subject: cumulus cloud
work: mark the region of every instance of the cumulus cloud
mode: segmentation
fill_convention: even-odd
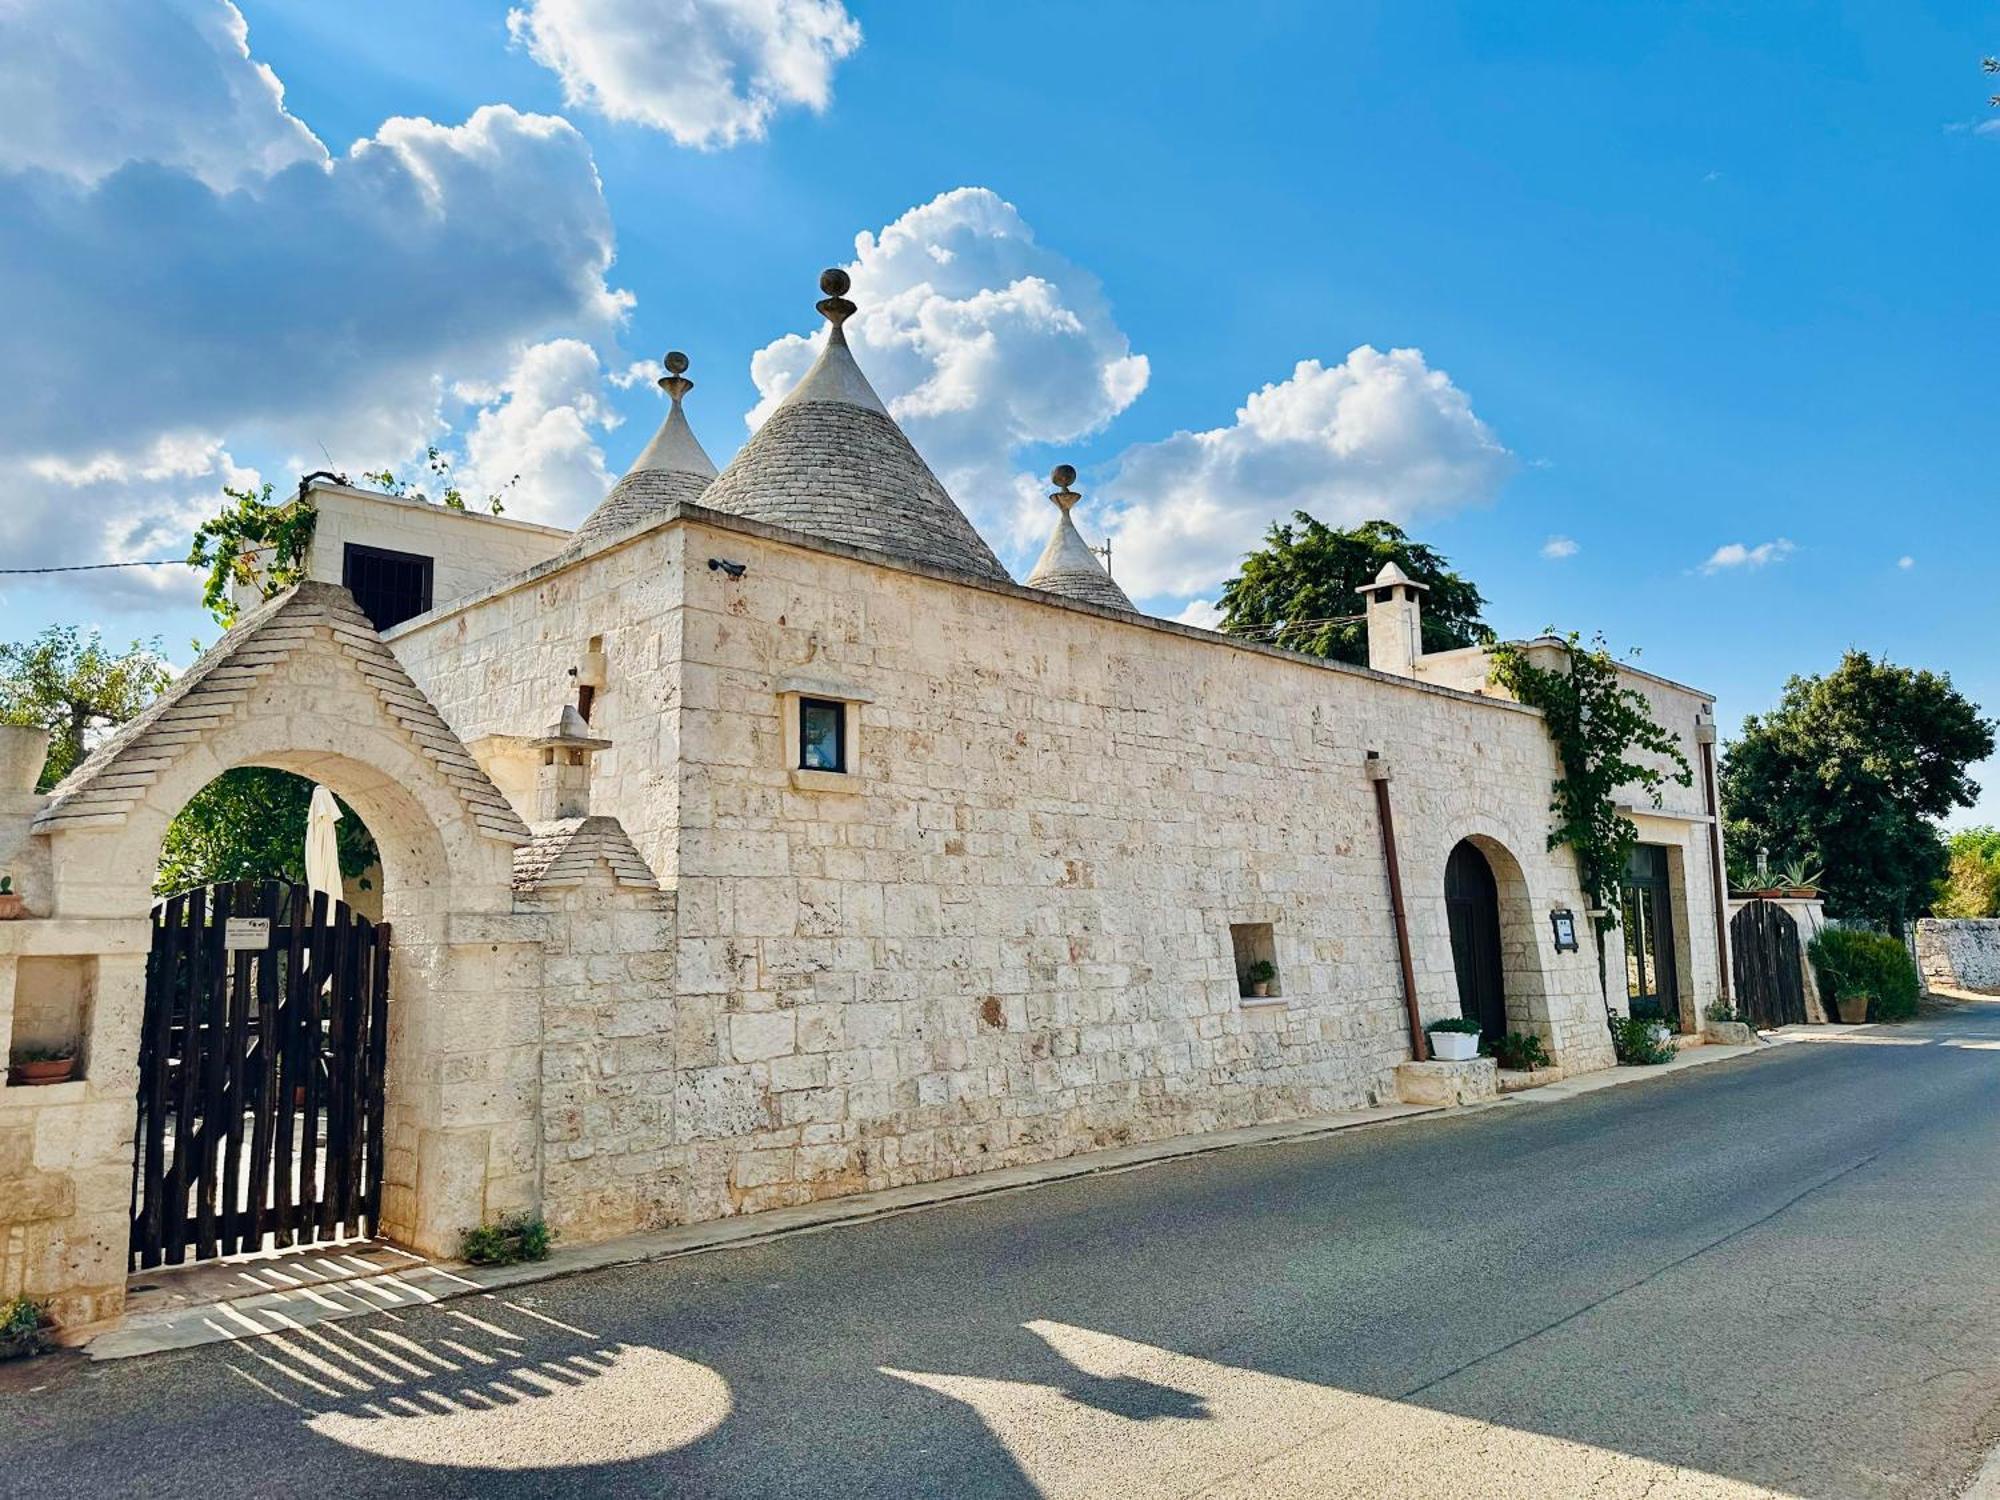
[[[1779,538],[1753,546],[1737,543],[1720,545],[1700,567],[1705,575],[1735,569],[1758,569],[1774,562],[1781,562],[1795,550],[1794,544],[1787,539]]]
[[[0,169],[41,168],[93,182],[132,160],[178,168],[220,192],[298,162],[324,164],[328,153],[311,131],[284,108],[282,86],[270,68],[250,58],[247,24],[237,7],[226,0],[8,0],[0,6],[0,95],[9,102],[0,115]]]
[[[1558,534],[1549,536],[1540,550],[1543,557],[1552,560],[1562,560],[1576,555],[1580,549],[1578,542],[1567,536]]]
[[[959,188],[911,210],[878,232],[857,235],[851,297],[861,309],[846,324],[847,336],[871,382],[958,502],[975,520],[1018,546],[1045,537],[1051,519],[1041,483],[1012,471],[1011,458],[1024,445],[1072,442],[1099,430],[1138,398],[1150,378],[1146,356],[1133,353],[1095,277],[1040,243],[1015,207],[986,188]],[[787,335],[755,353],[750,370],[762,399],[746,420],[754,430],[810,367],[824,338],[823,328],[809,336]]]
[[[1908,555],[1900,556],[1897,562],[1897,567],[1902,570],[1910,570],[1914,568],[1916,561],[1913,556]]]
[[[538,466],[569,504],[583,458],[562,424],[602,430],[603,410],[557,378],[560,355],[527,359],[523,349],[569,339],[611,345],[631,299],[607,284],[615,236],[586,141],[567,121],[487,105],[458,125],[394,118],[334,159],[284,109],[279,83],[250,56],[240,14],[222,0],[146,8],[142,34],[161,56],[182,58],[181,75],[145,97],[151,141],[85,133],[69,159],[19,137],[0,147],[0,284],[24,290],[0,324],[0,463],[41,476],[10,512],[24,564],[79,561],[76,528],[51,525],[68,476],[92,469],[93,513],[128,518],[157,514],[147,458],[164,441],[188,451],[300,456],[309,467],[399,467],[438,435],[455,387],[490,390],[494,409],[474,417],[478,467]],[[45,90],[101,104],[119,96],[123,50],[117,7],[40,5],[7,7],[10,55],[31,46]]]
[[[1258,545],[1271,520],[1303,509],[1329,525],[1348,526],[1376,518],[1408,523],[1490,500],[1513,461],[1445,372],[1431,368],[1417,348],[1383,352],[1363,344],[1336,365],[1301,360],[1288,377],[1249,395],[1230,425],[1129,447],[1116,461],[1101,491],[1110,503],[1108,517],[1121,582],[1134,597],[1184,596],[1211,588],[1234,572],[1242,556]]]
[[[509,516],[572,527],[602,499],[612,483],[598,440],[621,420],[604,395],[605,375],[595,349],[581,340],[559,338],[527,347],[496,388],[460,387],[459,394],[479,404],[464,439],[465,463],[459,474],[462,490],[474,500],[499,494]]]
[[[1207,599],[1196,599],[1189,602],[1174,618],[1176,622],[1209,630],[1221,630],[1224,613],[1215,602]]]
[[[709,149],[762,139],[779,109],[796,105],[822,112],[830,102],[834,68],[860,46],[861,30],[838,0],[530,0],[507,14],[509,31],[537,63],[557,74],[568,105],[665,132],[681,145]]]

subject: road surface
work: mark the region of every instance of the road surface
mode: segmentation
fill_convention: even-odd
[[[61,1356],[0,1375],[0,1491],[37,1497],[616,1495],[651,1496],[1417,1496],[1956,1496],[2000,1434],[2000,1004],[1839,1040],[1817,1040],[1597,1093],[1219,1153],[780,1240],[244,1342],[104,1365]]]

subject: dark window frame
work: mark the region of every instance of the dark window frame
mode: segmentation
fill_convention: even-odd
[[[379,633],[434,608],[434,557],[352,542],[346,542],[343,549],[342,582]],[[365,572],[370,564],[412,568],[421,580],[412,586],[388,587]],[[413,601],[418,607],[402,608]]]
[[[801,695],[798,700],[799,769],[827,774],[849,774],[850,768],[847,720],[849,706],[846,701]],[[811,742],[807,730],[808,714],[815,709],[831,710],[834,716],[835,731],[834,744],[836,765],[832,767],[808,764],[808,758]]]

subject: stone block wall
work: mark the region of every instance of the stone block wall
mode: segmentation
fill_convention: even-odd
[[[712,1038],[681,1035],[674,986],[673,955],[674,910],[671,894],[620,886],[601,863],[591,877],[563,889],[545,889],[523,898],[522,909],[545,915],[541,1130],[543,1214],[562,1236],[576,1243],[604,1239],[684,1221],[687,1162],[674,1133],[675,1092],[680,1069],[712,1061]]]
[[[2000,919],[1926,919],[1916,922],[1915,942],[1918,965],[1927,985],[2000,994]]]

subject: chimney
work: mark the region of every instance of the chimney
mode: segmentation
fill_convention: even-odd
[[[574,705],[565,704],[558,718],[545,735],[531,742],[543,757],[537,771],[536,793],[533,822],[540,823],[586,817],[590,811],[591,761],[595,754],[610,747],[611,741],[590,736],[589,728]]]
[[[1378,672],[1414,678],[1417,660],[1423,653],[1421,637],[1421,595],[1428,587],[1410,580],[1398,564],[1392,560],[1384,565],[1374,582],[1357,590],[1366,599],[1366,625],[1370,667]]]

